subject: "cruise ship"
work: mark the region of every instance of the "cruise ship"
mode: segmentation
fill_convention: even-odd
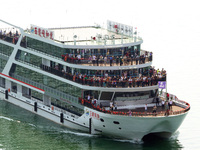
[[[155,135],[160,137],[169,138],[180,126],[190,109],[189,103],[178,99],[174,94],[167,93],[166,82],[167,72],[163,69],[159,70],[152,66],[153,53],[140,47],[144,40],[136,34],[138,29],[124,24],[108,20],[106,27],[100,26],[101,25],[58,28],[46,28],[31,24],[29,29],[24,29],[0,19],[0,99],[4,100],[61,125],[94,135],[106,136],[110,138],[134,140],[142,140],[149,135]]]

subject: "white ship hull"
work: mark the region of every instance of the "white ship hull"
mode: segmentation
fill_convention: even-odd
[[[142,117],[128,116],[116,115],[112,115],[101,113],[99,114],[100,116],[104,121],[104,122],[100,121],[100,119],[96,119],[96,118],[92,119],[93,129],[95,133],[95,129],[96,129],[102,133],[100,134],[106,135],[112,137],[124,139],[141,140],[144,136],[149,134],[152,133],[156,133],[158,136],[168,138],[177,130],[183,121],[187,114],[187,111],[186,113],[178,115],[163,116],[153,117]],[[115,121],[119,122],[119,124],[112,123]],[[95,112],[98,113],[100,112]]]
[[[37,113],[34,109],[34,105],[35,101],[30,99],[20,97],[16,94],[12,93],[9,93],[9,98],[6,100],[5,97],[5,92],[1,87],[0,98],[6,101],[25,109],[31,112],[43,117],[61,125],[74,129],[89,133],[94,134],[104,135],[109,137],[123,139],[128,139],[140,141],[145,135],[152,133],[156,133],[158,136],[167,138],[171,136],[179,127],[183,121],[186,116],[188,112],[182,114],[176,115],[172,115],[165,117],[166,116],[150,117],[143,117],[129,116],[119,115],[107,114],[85,107],[85,112],[80,118],[70,112],[64,111],[58,108],[54,107],[54,110],[50,107],[38,103],[37,108]],[[60,117],[60,113],[63,113],[64,120],[61,124]],[[89,122],[91,117],[91,123]],[[103,122],[101,121],[103,118]]]
[[[84,125],[83,123],[88,121],[82,119],[82,117],[77,118],[74,114],[64,111],[61,110],[61,109],[54,107],[54,109],[53,111],[51,107],[46,106],[42,104],[37,103],[37,111],[38,112],[34,111],[34,105],[35,101],[25,98],[20,98],[16,95],[14,94],[10,94],[8,99],[5,99],[5,92],[2,92],[5,90],[1,90],[0,95],[0,99],[4,99],[6,101],[18,106],[27,110],[38,115],[50,120],[54,122],[65,126],[73,129],[80,130],[85,132],[89,132],[88,124]],[[64,115],[63,117],[64,121],[62,124],[60,121],[60,113],[63,113]]]

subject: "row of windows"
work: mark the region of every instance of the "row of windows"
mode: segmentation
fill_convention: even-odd
[[[21,46],[25,47],[29,47],[42,52],[56,57],[61,58],[61,56],[67,53],[68,54],[73,54],[76,56],[77,54],[81,54],[82,57],[86,59],[90,56],[95,54],[97,56],[101,56],[99,55],[106,56],[122,56],[126,54],[128,52],[134,55],[135,54],[135,50],[138,50],[139,53],[140,49],[140,45],[127,47],[120,48],[104,49],[73,49],[63,48],[46,43],[35,39],[33,39],[29,37],[24,37],[23,42],[22,40]]]
[[[65,110],[76,114],[79,115],[83,114],[83,110],[76,107],[68,104],[64,102],[63,102],[51,97],[51,104],[55,106]]]
[[[51,104],[58,107],[70,112],[77,114],[77,115],[81,115],[83,112],[83,110],[74,106],[68,104],[64,102],[58,100],[52,97],[51,98]],[[29,98],[32,97],[38,100],[43,101],[43,95],[40,93],[36,91],[28,89],[29,88],[23,87],[22,88],[22,95]],[[15,82],[11,82],[11,91],[17,93],[17,84]],[[4,87],[5,89],[5,79],[0,77],[0,87]]]
[[[27,62],[35,66],[41,67],[40,66],[42,63],[42,57],[37,56],[23,51],[22,50],[18,50],[16,57],[17,60],[21,60],[22,61]]]
[[[17,60],[21,60],[21,61],[29,63],[35,66],[40,67],[42,64],[42,57],[37,56],[23,51],[22,50],[18,50],[16,57]],[[75,68],[73,72],[73,73],[77,73],[86,74],[89,76],[97,75],[98,76],[104,76],[106,72],[107,72],[109,76],[114,76],[121,75],[122,73],[122,71],[118,70],[112,70],[104,71],[98,70],[100,71],[94,70],[79,69]],[[123,72],[126,72],[128,76],[134,76],[134,77],[138,76],[138,73],[143,73],[141,74],[147,75],[148,73],[148,67],[139,69],[123,70]],[[58,64],[58,70],[61,71],[62,71],[64,67],[64,70],[67,72],[71,72],[72,74],[72,69],[70,67],[64,66],[60,64]],[[51,69],[55,69],[56,67],[56,63],[51,61],[50,62],[50,67]],[[43,65],[45,65],[44,63]]]
[[[0,70],[2,71],[4,68],[7,62],[7,60],[5,60],[0,57]]]
[[[49,77],[45,75],[39,73],[23,67],[17,65],[14,72],[12,73],[16,73],[15,74],[25,78],[29,78],[28,79],[36,82],[47,86],[62,92],[78,97],[81,97],[81,89],[77,87],[71,85],[58,80],[54,78]]]
[[[13,51],[14,48],[1,43],[0,44],[0,53],[1,53],[5,55],[10,56]]]
[[[41,41],[37,40],[27,37],[26,39],[27,41],[27,47],[33,48],[34,49],[45,53],[53,56],[58,57],[60,58],[63,53],[64,55],[64,49],[61,48],[47,43],[45,43]]]

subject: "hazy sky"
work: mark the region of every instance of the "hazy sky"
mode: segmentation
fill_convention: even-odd
[[[184,21],[191,21],[191,24],[195,25],[195,20],[200,18],[199,4],[198,0],[192,0],[188,1],[184,0],[145,0],[102,0],[98,1],[92,0],[1,0],[0,18],[4,20],[22,27],[26,28],[33,24],[44,27],[76,26],[83,25],[90,25],[94,23],[101,23],[108,19],[130,25],[136,26],[141,28],[148,23],[151,26],[155,26],[158,24],[162,25],[169,24],[169,27],[178,25],[184,23]],[[183,16],[188,19],[184,20],[179,19],[184,19]]]

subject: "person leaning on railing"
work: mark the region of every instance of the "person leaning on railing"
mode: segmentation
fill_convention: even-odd
[[[61,55],[61,58],[65,61],[71,63],[78,64],[82,64],[86,63],[90,65],[92,62],[93,66],[97,65],[98,67],[100,63],[100,66],[102,66],[104,62],[105,67],[108,62],[109,59],[110,65],[111,66],[113,66],[114,62],[118,67],[118,64],[120,64],[120,66],[125,65],[133,65],[133,61],[137,62],[136,63],[136,65],[141,64],[143,64],[149,61],[152,61],[152,52],[151,52],[145,52],[145,54],[133,53],[134,54],[129,53],[125,53],[125,55],[123,56],[119,55],[121,56],[115,55],[117,56],[112,55],[108,55],[103,57],[102,55],[97,55],[93,54],[91,57],[90,55],[87,59],[87,56],[82,58],[81,59],[81,55],[79,53],[77,54],[68,54],[68,53]],[[148,54],[148,53],[149,53],[149,57]]]
[[[88,84],[91,86],[116,87],[140,87],[157,85],[158,84],[158,80],[162,80],[161,79],[157,77],[157,74],[153,75],[151,76],[153,77],[141,75],[142,76],[134,78],[136,77],[127,76],[127,74],[120,76],[122,77],[116,76],[109,76],[106,72],[104,77],[100,77],[99,75],[88,76],[87,74],[83,75],[82,74],[77,72],[73,75],[71,73],[65,72],[65,70],[64,69],[60,70],[59,69],[57,65],[56,68],[52,68],[44,65],[40,65],[41,69],[48,71],[52,73],[70,80],[76,82],[86,85]]]

